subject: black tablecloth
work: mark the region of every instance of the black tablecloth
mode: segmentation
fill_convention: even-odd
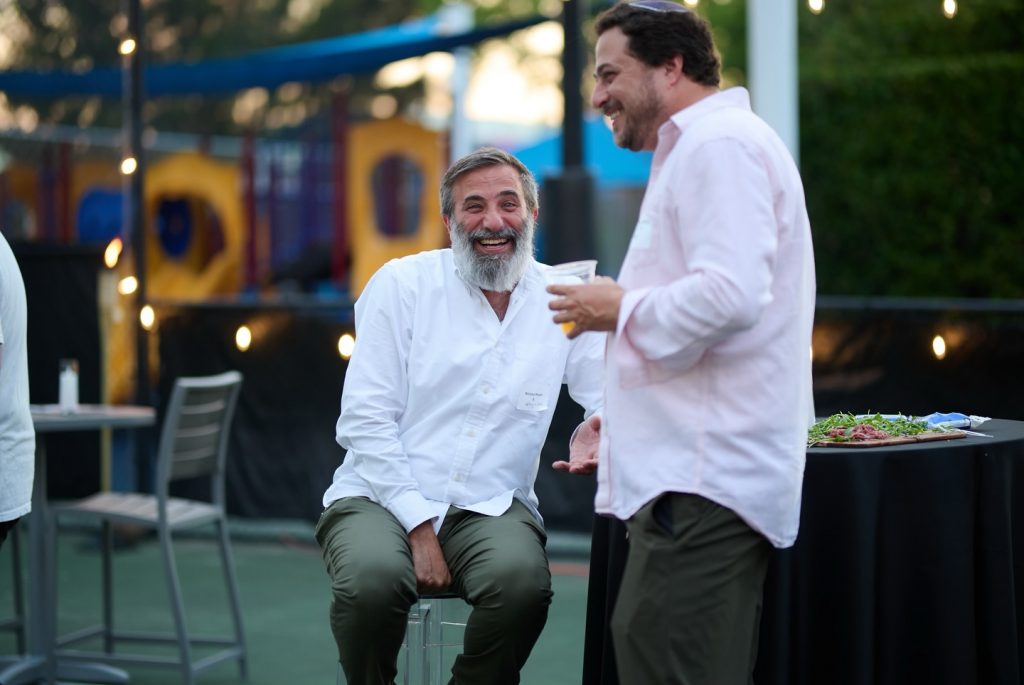
[[[756,682],[760,685],[1020,685],[1024,676],[1024,421],[991,420],[979,429],[992,436],[883,448],[816,448],[808,451],[799,539],[793,548],[776,552],[767,577]],[[614,662],[606,620],[617,592],[625,551],[622,524],[598,517],[593,538],[583,685],[615,685]]]

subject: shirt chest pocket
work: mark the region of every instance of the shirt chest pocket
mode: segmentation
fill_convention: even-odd
[[[658,236],[653,221],[647,217],[641,217],[634,229],[629,245],[626,257],[622,267],[623,271],[652,264],[658,259]]]
[[[539,345],[529,345],[521,348],[517,353],[510,370],[513,382],[509,384],[507,400],[512,408],[511,416],[520,421],[531,423],[538,421],[549,414],[557,398],[557,392],[561,382],[561,372],[552,358],[552,354]]]

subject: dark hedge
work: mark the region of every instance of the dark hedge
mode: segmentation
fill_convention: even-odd
[[[1024,214],[1019,207],[1024,188],[1024,3],[1017,0],[980,0],[960,3],[961,11],[952,21],[940,16],[939,3],[863,1],[849,6],[830,2],[820,17],[800,16],[800,105],[801,167],[814,234],[820,294],[1024,298]]]
[[[1024,214],[1020,209],[1024,152],[1024,55],[1002,55],[981,59],[891,68],[888,73],[804,78],[801,82],[801,164],[815,239],[820,293],[917,296],[1024,297]]]

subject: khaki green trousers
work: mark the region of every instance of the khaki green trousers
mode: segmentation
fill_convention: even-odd
[[[691,494],[667,493],[646,504],[626,523],[629,534],[629,553],[611,624],[620,682],[624,685],[748,685],[752,680],[757,644],[764,579],[771,550],[770,543],[730,510],[704,498]]]
[[[499,685],[520,683],[519,673],[545,624],[552,595],[544,531],[523,504],[515,500],[509,510],[500,516],[486,516],[450,507],[438,537],[453,580],[450,588],[473,606],[465,631],[463,652],[455,661],[451,683],[458,685]],[[338,647],[339,657],[349,685],[391,685],[397,673],[397,658],[405,632],[408,611],[417,598],[415,574],[407,535],[399,522],[386,509],[362,497],[349,497],[334,502],[323,514],[315,530],[331,581],[330,624]]]

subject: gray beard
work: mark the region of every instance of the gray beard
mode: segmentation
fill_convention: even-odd
[[[533,240],[535,225],[533,218],[528,215],[524,221],[522,233],[518,233],[507,227],[499,232],[482,230],[467,232],[461,224],[455,224],[450,232],[454,262],[462,278],[468,283],[488,291],[501,292],[511,292],[523,275],[533,256]],[[477,253],[473,246],[475,240],[490,237],[506,237],[514,240],[515,246],[512,255],[485,255]]]

